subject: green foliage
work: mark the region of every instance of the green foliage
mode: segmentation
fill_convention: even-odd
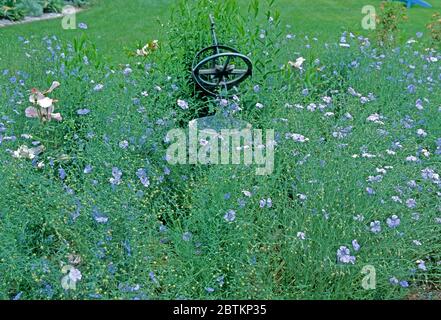
[[[64,5],[68,4],[76,6],[81,7],[85,6],[89,4],[89,0],[71,0],[67,1],[61,0],[0,0],[0,18],[4,18],[16,21],[23,19],[25,16],[29,16],[36,17],[41,16],[45,12],[51,12],[60,13]]]
[[[23,11],[25,16],[29,16],[36,17],[41,16],[43,13],[43,6],[39,1],[31,0],[20,0],[20,1],[17,5],[18,8]]]
[[[3,0],[1,1],[0,2],[0,17],[3,17],[7,19],[15,21],[18,20],[22,19],[25,15],[25,13],[22,8],[21,8],[17,5],[18,1],[16,0]]]
[[[433,44],[437,44],[441,43],[441,15],[440,13],[436,13],[432,15],[432,17],[431,22],[426,25],[428,26],[426,26],[430,33],[431,39],[432,37]]]
[[[383,1],[380,7],[380,11],[376,18],[377,25],[376,29],[377,39],[379,41],[380,45],[391,46],[395,45],[397,42],[397,38],[401,29],[403,23],[407,21],[408,19],[405,6],[401,3],[396,2],[392,1]]]
[[[61,12],[64,5],[65,5],[65,1],[63,0],[40,0],[40,4],[41,3],[43,7],[45,12],[52,12],[59,13]]]
[[[83,7],[88,5],[90,4],[90,0],[67,0],[66,2],[71,4],[72,5],[79,7]]]

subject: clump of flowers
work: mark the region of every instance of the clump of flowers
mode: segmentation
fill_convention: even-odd
[[[33,159],[40,154],[45,150],[45,147],[42,145],[36,147],[30,148],[25,145],[21,145],[17,150],[13,151],[12,152],[12,156],[15,158],[21,158],[28,159],[32,160]]]
[[[60,82],[54,81],[51,86],[48,90],[42,92],[35,88],[31,88],[31,94],[29,100],[33,105],[25,110],[26,117],[31,118],[38,118],[44,122],[54,120],[58,121],[62,121],[62,117],[60,113],[54,113],[54,104],[57,100],[47,97],[47,94],[51,93],[60,86]]]
[[[117,185],[121,184],[122,171],[118,168],[117,167],[113,167],[112,170],[112,178],[109,179],[109,182],[113,185]]]
[[[345,246],[341,246],[337,251],[337,259],[339,263],[348,264],[354,264],[356,259],[354,255],[353,257],[350,253],[350,249]]]
[[[159,42],[158,40],[154,40],[144,45],[141,49],[137,49],[136,51],[136,55],[139,56],[145,57],[149,55],[153,52],[159,49]]]
[[[371,232],[376,233],[380,233],[381,231],[381,222],[377,220],[370,223],[370,228]]]
[[[295,141],[295,142],[304,143],[310,140],[304,136],[300,134],[294,133],[288,133],[285,135],[286,139],[291,139]]]

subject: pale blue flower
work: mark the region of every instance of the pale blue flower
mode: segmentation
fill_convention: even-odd
[[[352,245],[355,251],[359,251],[361,247],[356,239],[355,238],[352,242]]]
[[[113,185],[119,185],[121,183],[122,171],[118,168],[117,167],[113,167],[112,170],[112,175],[113,177],[109,179],[110,183]]]
[[[82,109],[77,110],[77,114],[80,115],[86,115],[90,113],[90,110],[86,108]]]
[[[224,215],[224,219],[228,222],[233,222],[236,218],[236,212],[233,210],[228,210],[226,214]]]
[[[154,273],[155,272],[150,271],[152,272],[149,272],[149,277],[152,282],[157,285],[159,284],[159,282],[156,277]]]
[[[87,30],[88,28],[87,24],[82,22],[78,24],[78,28],[83,30]]]
[[[423,271],[427,271],[427,268],[425,264],[425,261],[421,260],[419,260],[417,261],[418,265],[418,269],[422,270]]]
[[[342,263],[347,264],[349,263],[354,264],[356,259],[355,256],[351,256],[350,254],[350,250],[345,246],[341,246],[337,251],[337,260]]]
[[[391,228],[395,228],[399,226],[400,224],[400,218],[396,215],[394,215],[389,218],[388,218],[386,222],[390,229]]]
[[[403,280],[399,282],[399,285],[404,288],[408,288],[409,287],[409,283],[407,281]]]
[[[92,172],[93,168],[89,163],[88,165],[86,165],[83,171],[84,174],[90,174]]]
[[[63,168],[59,168],[59,176],[61,180],[64,180],[66,177],[66,173],[64,169]]]
[[[406,200],[406,206],[409,208],[415,208],[416,206],[416,200],[414,199],[410,199]]]
[[[204,289],[208,292],[206,293],[212,293],[216,290],[215,289],[211,287],[207,287]]]
[[[382,232],[381,231],[381,222],[377,220],[378,221],[374,221],[370,223],[370,228],[371,232],[376,233]]]
[[[150,186],[150,181],[147,175],[147,173],[145,169],[141,168],[137,170],[136,174],[140,181],[146,188]]]
[[[192,237],[192,233],[190,232],[185,232],[182,237],[183,240],[188,242],[189,241],[190,241]]]

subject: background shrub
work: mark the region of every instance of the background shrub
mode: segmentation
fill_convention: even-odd
[[[18,20],[22,19],[25,15],[23,9],[18,6],[18,0],[4,0],[0,1],[0,17],[3,17],[7,19],[15,21]]]
[[[76,6],[81,7],[85,6],[89,4],[89,0],[70,0],[66,1],[62,0],[0,0],[0,18],[4,18],[9,19],[15,21],[20,20],[26,16],[31,16],[36,17],[40,16],[45,12],[49,12],[60,13],[64,5],[68,4]]]
[[[17,5],[17,7],[21,9],[24,13],[25,16],[29,16],[36,17],[41,16],[43,13],[43,5],[41,2],[34,0],[20,0],[20,1]]]

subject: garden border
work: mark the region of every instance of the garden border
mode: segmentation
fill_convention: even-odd
[[[50,20],[63,17],[67,15],[60,13],[44,13],[44,14],[38,17],[27,16],[22,19],[23,20],[16,21],[12,21],[8,19],[0,19],[0,28],[23,24],[30,23],[38,21]],[[85,8],[75,7],[75,11],[74,13],[76,14],[85,10],[87,10]]]

